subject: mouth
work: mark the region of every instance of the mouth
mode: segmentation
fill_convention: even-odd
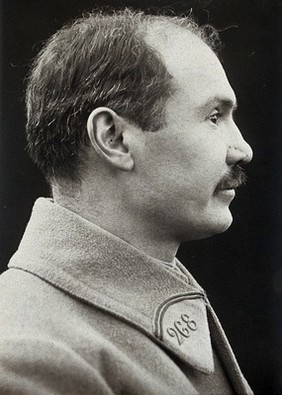
[[[219,195],[219,194],[233,197],[235,196],[235,188],[225,188],[227,189],[222,189],[218,190],[216,194]]]
[[[216,188],[214,192],[214,195],[222,194],[222,193],[235,196],[235,190],[246,183],[246,175],[243,169],[238,165],[234,167],[230,169],[229,173],[220,181]]]
[[[221,185],[219,184],[216,189],[214,193],[215,196],[220,194],[235,195],[235,191],[241,184],[238,185],[238,183],[234,183],[231,185],[232,184],[226,185]]]
[[[214,194],[214,197],[225,203],[229,205],[233,199],[234,199],[236,194],[235,189],[236,188],[227,187],[229,188],[221,188],[217,190]]]

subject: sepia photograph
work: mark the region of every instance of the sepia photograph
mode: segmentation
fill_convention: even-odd
[[[282,395],[282,0],[276,0],[104,0],[0,0],[1,99],[0,106],[0,395],[267,395]]]

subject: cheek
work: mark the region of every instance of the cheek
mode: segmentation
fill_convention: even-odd
[[[178,193],[185,196],[188,192],[191,198],[209,195],[213,192],[215,187],[226,171],[225,166],[225,162],[226,152],[225,147],[211,132],[201,128],[193,128],[193,130],[185,130],[180,133],[173,131],[169,133],[161,131],[151,135],[141,157],[139,159],[139,165],[136,169],[139,173],[147,187],[146,189],[152,192],[160,193],[167,195]]]
[[[208,192],[215,187],[226,171],[225,152],[220,146],[213,147],[207,138],[206,141],[200,141],[187,147],[183,146],[179,151],[177,157],[177,161],[171,171],[179,174],[182,180],[186,181],[187,185],[192,187],[195,193],[194,194]]]

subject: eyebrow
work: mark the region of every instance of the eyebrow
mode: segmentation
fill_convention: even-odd
[[[206,100],[206,102],[202,105],[199,106],[198,110],[201,111],[206,111],[212,108],[216,107],[220,107],[226,109],[232,110],[232,112],[236,111],[237,107],[238,107],[237,100],[233,101],[232,99],[216,96],[215,96]]]

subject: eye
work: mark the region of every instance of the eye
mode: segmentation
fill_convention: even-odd
[[[221,116],[221,115],[217,109],[216,111],[212,113],[209,117],[209,119],[213,124],[217,125],[219,120]]]

